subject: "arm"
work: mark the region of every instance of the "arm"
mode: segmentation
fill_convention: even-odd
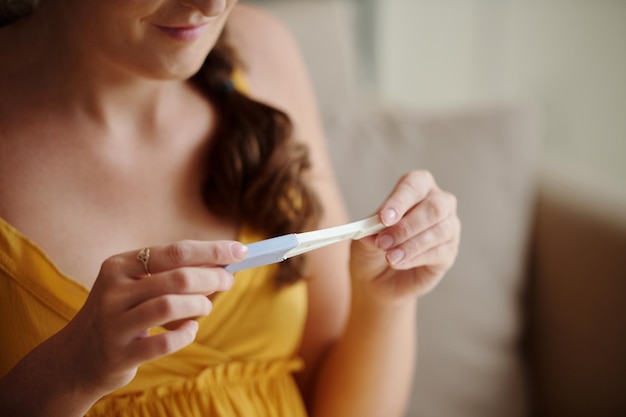
[[[453,199],[447,198],[439,215],[452,217],[449,227],[453,229],[444,264],[436,273],[418,278],[417,268],[424,260],[409,256],[392,270],[380,246],[383,241],[372,238],[349,245],[338,245],[313,252],[309,260],[309,315],[300,353],[308,366],[298,380],[312,415],[328,416],[341,415],[400,415],[404,409],[413,371],[415,348],[416,295],[424,293],[440,278],[455,254],[458,228]],[[313,162],[312,180],[324,204],[325,213],[320,228],[345,223],[347,217],[331,167],[313,93],[297,48],[289,33],[278,23],[263,13],[248,7],[241,7],[233,14],[230,24],[233,41],[246,63],[251,94],[288,112],[295,126],[297,138],[306,141],[310,148]],[[388,225],[402,221],[388,230],[397,240],[392,249],[404,242],[412,248],[406,254],[417,256],[418,245],[414,235],[403,235],[407,230],[419,228],[415,207],[423,201],[422,209],[428,210],[433,197],[443,199],[443,195],[427,173],[415,173],[403,179],[383,208],[395,208],[399,216]]]
[[[62,331],[44,342],[28,354],[6,375],[0,381],[0,414],[18,417],[23,416],[83,416],[91,406],[98,398],[85,393],[81,393],[78,386],[72,386],[73,379],[68,377],[67,370],[62,364],[63,349],[66,345]]]
[[[415,326],[417,298],[431,290],[451,266],[458,249],[460,226],[456,213],[456,198],[438,189],[429,172],[415,171],[403,177],[378,212],[386,228],[376,236],[352,243],[350,254],[351,307],[345,329],[328,349],[327,356],[318,360],[319,372],[313,392],[313,415],[328,416],[352,415],[367,416],[401,416],[406,406],[415,359]],[[330,289],[342,275],[335,269],[334,277],[328,268],[332,264],[328,260],[316,263],[327,282],[318,283]],[[312,301],[324,306],[334,302],[331,297]],[[314,316],[310,325],[325,326],[323,322]]]

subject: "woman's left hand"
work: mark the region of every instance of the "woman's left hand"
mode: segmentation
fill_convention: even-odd
[[[383,302],[394,302],[401,299],[420,296],[432,290],[452,265],[458,253],[461,226],[456,211],[457,205],[455,196],[440,189],[428,171],[413,171],[403,176],[378,212],[381,220],[387,227],[376,236],[371,236],[352,243],[350,267],[352,277],[356,284],[360,283],[366,286],[370,295]]]

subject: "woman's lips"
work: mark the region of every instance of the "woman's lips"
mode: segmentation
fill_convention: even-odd
[[[206,28],[206,23],[201,25],[193,26],[181,26],[177,27],[159,26],[157,24],[157,28],[170,37],[176,40],[183,41],[194,41],[200,38],[204,32]]]

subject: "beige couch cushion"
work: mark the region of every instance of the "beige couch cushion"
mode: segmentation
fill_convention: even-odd
[[[432,171],[441,187],[457,194],[463,231],[459,257],[455,266],[437,289],[421,300],[419,310],[419,354],[418,367],[409,416],[480,417],[523,416],[525,411],[524,377],[518,347],[522,330],[521,304],[524,288],[524,264],[533,205],[539,144],[538,121],[532,107],[524,105],[502,105],[442,112],[393,111],[381,108],[330,115],[325,120],[334,165],[352,217],[356,219],[369,215],[378,207],[402,173],[418,168]]]

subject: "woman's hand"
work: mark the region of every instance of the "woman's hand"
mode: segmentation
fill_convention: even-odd
[[[139,364],[174,352],[188,345],[194,340],[197,330],[195,318],[209,314],[213,305],[207,296],[230,288],[234,277],[219,266],[242,260],[246,255],[247,248],[240,243],[229,241],[202,242],[196,241],[181,241],[170,245],[151,248],[148,262],[149,274],[137,256],[139,251],[129,252],[111,257],[103,263],[99,275],[85,304],[75,317],[57,336],[61,338],[63,350],[59,354],[77,390],[83,390],[98,398],[130,382],[135,375]],[[148,334],[149,328],[164,326],[170,330],[153,336]]]
[[[436,184],[431,174],[426,171],[413,171],[402,177],[391,194],[378,211],[381,221],[388,227],[377,235],[353,242],[351,252],[350,268],[353,279],[365,285],[370,295],[383,302],[392,302],[410,296],[414,297],[422,295],[433,289],[453,263],[457,255],[461,228],[459,219],[456,212],[456,199],[452,194],[442,191]]]

